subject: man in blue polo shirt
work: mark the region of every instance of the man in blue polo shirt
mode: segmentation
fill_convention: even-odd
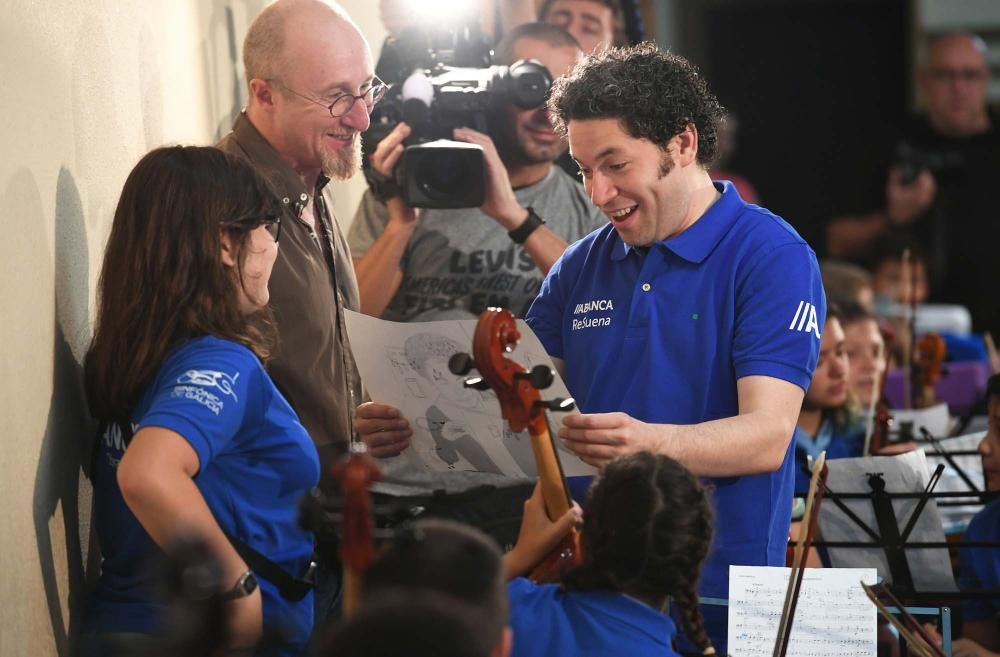
[[[686,60],[645,44],[590,57],[555,84],[549,106],[559,129],[568,135],[572,155],[580,166],[587,192],[612,222],[569,248],[549,273],[526,319],[550,354],[561,362],[567,384],[584,414],[567,417],[558,434],[582,459],[600,467],[620,455],[644,449],[669,455],[711,482],[716,519],[715,541],[699,587],[703,596],[727,598],[729,564],[783,565],[791,510],[794,462],[790,443],[801,403],[817,360],[825,312],[824,293],[814,252],[786,222],[760,207],[746,205],[730,183],[712,183],[707,170],[717,150],[716,127],[724,112],[697,71]],[[705,607],[706,626],[719,654],[726,654],[726,610]]]

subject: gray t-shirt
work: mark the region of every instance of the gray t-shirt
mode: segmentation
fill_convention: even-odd
[[[512,242],[503,228],[477,208],[446,210],[422,210],[419,222],[407,245],[400,264],[404,279],[381,318],[393,321],[427,321],[475,318],[487,307],[497,306],[509,309],[518,317],[523,317],[538,291],[544,277],[523,247]],[[531,206],[552,231],[571,244],[607,223],[606,217],[589,199],[580,185],[554,165],[548,174],[536,184],[515,190],[516,199],[524,207]],[[388,220],[387,208],[368,191],[364,194],[349,232],[348,241],[353,258],[362,257],[385,228]]]

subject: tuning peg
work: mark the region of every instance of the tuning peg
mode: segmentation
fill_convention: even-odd
[[[451,356],[448,362],[449,371],[458,376],[463,376],[469,373],[474,368],[474,362],[470,355],[466,353],[456,353]]]
[[[554,382],[554,376],[552,370],[545,365],[540,364],[535,366],[528,372],[518,372],[514,374],[514,379],[527,379],[534,388],[539,390],[548,388]]]
[[[545,408],[551,411],[555,411],[564,412],[573,410],[575,407],[575,400],[572,398],[555,398],[551,400],[536,400],[534,403],[535,406]]]
[[[482,391],[490,389],[490,384],[482,377],[478,376],[467,379],[463,382],[463,386],[467,388],[471,388]]]

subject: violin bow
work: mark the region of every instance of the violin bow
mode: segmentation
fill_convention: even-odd
[[[906,302],[907,297],[913,297],[910,288],[913,283],[910,272],[911,258],[909,248],[903,250],[901,258],[901,271],[902,287],[899,293],[899,304],[907,309],[904,316],[905,324],[904,329],[910,338],[904,343],[902,356],[906,371],[904,379],[904,403],[906,408],[912,408],[913,382],[913,361],[915,318],[915,307],[911,304]]]
[[[876,407],[879,401],[879,395],[874,394],[866,409],[866,428],[862,455],[869,455],[871,452],[871,443],[876,421]],[[881,389],[882,384],[887,378],[888,366],[882,371],[881,380],[876,382],[875,389]]]
[[[983,338],[987,352],[991,375],[1000,372],[1000,351],[999,353],[991,332],[985,331]]]
[[[861,582],[862,587],[881,615],[898,631],[900,635],[907,643],[908,649],[917,653],[921,657],[946,657],[944,652],[920,624],[895,597],[888,589],[881,585],[871,585]],[[885,596],[893,606],[898,609],[903,621],[896,617],[879,598]]]
[[[828,470],[825,463],[826,454],[824,450],[814,464],[802,524],[806,534],[796,542],[791,570],[773,653],[773,657],[785,657],[786,655],[794,619],[795,611],[804,573],[804,564],[815,533],[819,508],[825,489]]]

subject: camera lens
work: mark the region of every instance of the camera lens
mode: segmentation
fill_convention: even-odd
[[[552,81],[551,73],[540,63],[534,60],[520,60],[512,65],[509,70],[509,91],[512,102],[523,109],[529,109],[538,107],[544,103],[548,95]]]
[[[419,172],[416,180],[417,184],[427,197],[434,200],[443,201],[455,198],[461,195],[463,191],[476,186],[478,182],[473,177],[476,169],[470,168],[467,155],[463,153],[441,153],[436,159],[427,162],[427,166]]]

